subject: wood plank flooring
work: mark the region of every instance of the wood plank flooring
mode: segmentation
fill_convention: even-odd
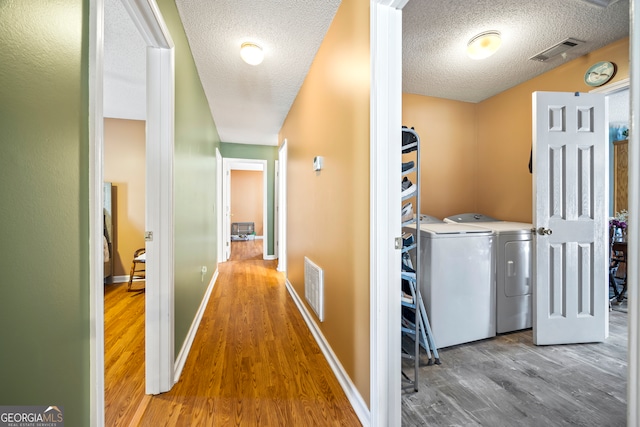
[[[220,274],[179,382],[171,392],[156,396],[144,396],[144,294],[126,293],[126,284],[106,285],[105,290],[106,426],[307,426],[360,425],[353,411],[285,289],[282,276],[275,271],[274,262],[263,262],[261,241],[232,243],[232,260],[219,266]],[[603,344],[538,347],[533,345],[531,330],[502,335],[496,338],[440,350],[443,365],[421,367],[420,392],[402,397],[402,426],[624,426],[626,421],[627,313],[611,311],[610,338]]]
[[[142,390],[125,399],[132,403],[126,409],[115,403],[109,405],[106,425],[175,426],[361,426],[360,422],[287,291],[281,274],[275,271],[275,261],[262,261],[262,241],[232,242],[232,257],[230,261],[219,265],[219,276],[197,334],[180,380],[169,393],[144,398]]]
[[[425,366],[420,369],[419,393],[402,395],[402,426],[488,426],[492,427],[533,426],[626,426],[627,314],[619,311],[610,311],[610,336],[605,343],[539,347],[533,345],[531,330],[502,335],[495,338],[440,350],[441,366]]]
[[[145,391],[144,378],[144,292],[127,292],[127,283],[106,284],[104,298],[105,316],[105,426],[127,426],[132,418]],[[135,282],[136,289],[144,287],[144,282]]]

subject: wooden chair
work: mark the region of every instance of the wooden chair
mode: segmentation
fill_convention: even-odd
[[[128,291],[132,291],[131,289],[134,278],[145,278],[146,256],[146,248],[142,248],[135,251],[131,267],[128,284]],[[133,291],[137,291],[144,290],[144,289],[134,289]]]

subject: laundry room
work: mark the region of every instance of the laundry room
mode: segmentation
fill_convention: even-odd
[[[629,77],[629,41],[625,38],[585,56],[566,63],[548,72],[481,102],[475,103],[404,93],[402,121],[403,125],[414,127],[421,139],[421,212],[440,218],[465,212],[478,212],[505,221],[532,222],[532,176],[528,168],[532,141],[532,93],[536,91],[587,92],[593,89],[584,83],[584,74],[589,65],[604,60],[617,64],[617,72],[609,85]]]
[[[460,258],[451,256],[455,251],[467,251],[466,259],[475,270],[468,273],[477,277],[485,262],[492,262],[496,266],[482,291],[452,288],[445,289],[423,285],[423,293],[438,346],[444,347],[491,337],[501,333],[531,328],[532,283],[530,279],[532,240],[531,232],[533,211],[531,160],[532,150],[532,94],[537,91],[554,92],[586,93],[593,89],[584,82],[585,71],[589,65],[605,60],[617,64],[617,71],[610,85],[629,78],[629,39],[622,39],[580,58],[570,61],[539,76],[480,102],[474,103],[407,93],[403,94],[403,125],[414,128],[420,139],[420,208],[412,210],[422,215],[422,227],[447,228],[443,223],[458,223],[457,245],[450,234],[447,243],[437,231],[427,233],[429,237],[423,240],[422,257],[423,275],[441,273],[446,279],[435,277],[424,279],[429,283],[445,280],[449,283],[461,283],[465,268],[455,267]],[[491,239],[491,255],[487,251],[469,252],[477,239]],[[452,305],[447,310],[435,301],[443,300]],[[435,251],[447,251],[449,255],[439,259]],[[479,309],[478,300],[487,300],[486,308]],[[461,312],[466,314],[466,322],[463,326],[459,320]],[[407,178],[415,183],[417,175],[408,173]],[[428,267],[437,264],[439,269]]]
[[[403,423],[438,424],[445,419],[439,411],[464,424],[469,414],[457,409],[458,396],[465,396],[480,407],[498,407],[504,398],[489,390],[513,387],[530,390],[547,389],[547,382],[567,366],[560,356],[572,359],[574,383],[558,389],[558,395],[548,401],[544,393],[531,400],[553,406],[553,401],[587,385],[592,374],[590,361],[581,362],[590,356],[582,346],[544,346],[544,344],[606,342],[614,357],[624,358],[627,342],[620,339],[626,332],[625,325],[606,310],[607,272],[605,264],[610,252],[595,253],[596,244],[551,245],[547,256],[550,264],[566,262],[566,271],[547,276],[545,292],[535,291],[536,247],[553,233],[552,226],[531,233],[536,218],[535,179],[541,169],[536,169],[536,93],[564,93],[585,99],[594,88],[585,82],[585,74],[595,63],[615,63],[615,75],[597,90],[607,96],[629,85],[629,40],[623,38],[583,56],[567,61],[545,73],[477,102],[417,94],[404,87],[402,102],[402,124],[419,134],[419,173],[402,172],[409,182],[415,183],[417,198],[405,200],[407,184],[403,184],[403,246],[419,244],[418,255],[403,256],[403,297],[404,389],[418,392],[403,396]],[[599,330],[596,339],[577,333],[574,341],[564,341],[553,332],[536,330],[536,320],[543,317],[536,307],[551,311],[551,318],[562,318],[575,300],[579,316],[597,319]],[[615,215],[615,188],[604,184],[616,179],[612,172],[614,143],[606,149],[606,166],[597,170],[609,171],[609,181],[594,171],[595,194],[608,194],[605,206],[590,214],[597,218]],[[418,339],[423,364],[414,368],[413,342],[406,330],[420,310],[419,299],[424,304],[426,337]],[[601,381],[615,390],[605,412],[621,414],[619,392],[624,390],[624,372],[607,372]],[[577,277],[584,273],[587,265],[603,271],[591,272],[596,293],[586,298]],[[577,267],[565,260],[565,248],[577,248]],[[573,283],[578,289],[576,296],[563,293],[564,281]],[[437,355],[440,366],[433,367],[430,351]],[[440,409],[431,412],[422,410],[426,405],[433,409],[436,401]],[[548,300],[534,301],[540,294],[549,294]],[[594,329],[574,326],[573,331],[581,329],[590,334]],[[611,132],[607,125],[602,136],[607,139]],[[468,390],[482,390],[478,399]],[[414,158],[403,154],[403,165]],[[414,222],[407,220],[407,213],[415,214]],[[407,309],[412,303],[416,306],[414,315]],[[527,413],[537,413],[534,407],[522,410]],[[531,359],[523,363],[516,360],[523,356]],[[604,234],[605,218],[598,226]],[[421,231],[417,239],[415,220]]]

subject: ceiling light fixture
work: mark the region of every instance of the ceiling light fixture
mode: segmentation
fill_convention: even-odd
[[[467,55],[473,59],[483,59],[492,55],[497,51],[501,44],[501,36],[500,32],[492,30],[481,33],[472,38],[467,45]]]
[[[262,48],[258,45],[254,43],[250,42],[245,42],[241,44],[240,54],[243,60],[247,63],[251,65],[257,65],[261,63],[264,58],[264,54]]]

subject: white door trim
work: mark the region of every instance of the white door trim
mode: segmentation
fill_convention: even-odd
[[[230,210],[230,170],[247,170],[262,171],[263,177],[263,254],[263,259],[272,259],[268,254],[268,250],[269,240],[268,236],[269,226],[268,221],[267,176],[268,164],[267,160],[258,159],[223,158],[223,166],[224,172],[223,176],[224,200],[224,210]],[[231,219],[230,216],[224,225],[225,231],[225,241],[230,244],[230,229]]]
[[[628,330],[627,407],[627,425],[638,425],[640,421],[640,407],[637,402],[640,397],[640,371],[639,367],[640,359],[640,301],[638,297],[638,279],[639,275],[638,264],[640,259],[637,228],[640,223],[640,199],[638,195],[640,188],[640,154],[638,132],[640,128],[640,120],[637,115],[640,110],[640,96],[637,91],[630,91],[630,127],[631,127],[628,159],[629,167],[629,198],[628,202],[629,220],[631,228],[628,234],[628,258],[632,260],[627,266],[628,300]],[[631,28],[630,53],[630,77],[611,84],[590,91],[609,95],[640,84],[640,31],[634,29],[634,23],[640,23],[640,12],[635,7],[632,0],[630,11]]]
[[[103,230],[103,200],[102,196],[104,175],[103,166],[103,77],[104,39],[104,0],[95,0],[90,2],[89,66],[89,208],[90,234],[89,238],[90,288],[90,427],[103,427],[105,420],[104,345],[104,295],[102,234]]]
[[[602,93],[606,95],[609,95],[629,88],[630,84],[630,78],[625,78],[616,82],[590,90],[589,93]]]
[[[217,210],[216,208],[217,224],[217,261],[218,263],[226,261],[224,253],[224,242],[223,209],[224,204],[223,199],[223,158],[218,148],[216,148],[216,186],[217,190],[216,199]]]
[[[274,200],[273,205],[274,231],[273,229],[274,243],[273,245],[274,249],[274,258],[278,259],[279,249],[279,185],[280,187],[279,178],[279,160],[274,160]]]
[[[401,199],[400,195],[401,165],[402,85],[402,9],[409,0],[370,0],[371,51],[370,152],[370,329],[371,336],[370,401],[370,426],[396,426],[401,424],[401,358],[400,345],[401,341],[400,324],[400,252],[394,249],[394,238],[401,235]]]
[[[123,0],[123,4],[148,46],[147,83],[147,142],[147,148],[147,189],[147,230],[154,231],[154,240],[147,243],[148,258],[158,261],[147,263],[147,281],[156,281],[157,287],[148,287],[146,294],[146,392],[155,394],[170,389],[173,384],[174,365],[173,324],[173,212],[174,68],[173,43],[155,0]],[[104,0],[94,0],[90,2],[89,61],[89,163],[90,265],[91,278],[90,295],[90,373],[91,395],[90,424],[94,426],[104,426],[104,319],[102,243],[102,212],[103,152],[104,148],[103,129]]]
[[[640,303],[638,297],[638,288],[640,255],[638,242],[640,222],[640,146],[640,92],[636,89],[630,91],[631,112],[630,117],[629,156],[629,218],[630,228],[628,234],[628,256],[631,261],[628,265],[628,313],[629,339],[628,344],[627,425],[635,426],[640,424],[640,406],[637,402],[640,398]],[[630,86],[637,89],[640,83],[640,4],[637,0],[630,1]]]
[[[287,234],[287,153],[287,139],[284,140],[278,151],[278,156],[279,160],[278,167],[278,183],[279,187],[278,192],[278,250],[277,254],[278,258],[278,265],[277,270],[286,274],[287,264],[287,246],[286,242]]]

